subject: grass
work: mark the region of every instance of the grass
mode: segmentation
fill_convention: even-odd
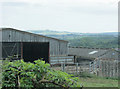
[[[82,83],[83,87],[118,87],[118,80],[109,79],[99,78],[95,79],[97,78],[83,78],[81,77],[79,82]]]
[[[118,87],[118,79],[117,79],[106,78],[98,77],[92,74],[83,73],[81,74],[80,74],[79,78],[80,78],[79,82],[84,86],[82,87]]]

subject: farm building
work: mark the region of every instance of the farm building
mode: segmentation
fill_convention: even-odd
[[[7,56],[11,56],[16,55],[17,58],[22,58],[26,61],[31,61],[31,62],[35,60],[35,59],[44,58],[42,59],[49,63],[50,62],[49,58],[55,56],[67,56],[68,54],[68,43],[67,41],[54,38],[41,35],[28,32],[22,31],[16,29],[10,28],[3,28],[0,30],[1,38],[0,36],[2,43],[2,57],[3,59],[9,57]]]
[[[68,55],[76,56],[76,62],[80,62],[85,61],[83,62],[88,61],[86,62],[93,61],[94,59],[107,60],[118,60],[118,51],[114,49],[102,48],[94,48],[80,47],[69,47],[68,51]]]

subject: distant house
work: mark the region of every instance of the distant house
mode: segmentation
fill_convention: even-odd
[[[68,55],[71,55],[76,57],[76,62],[88,61],[92,61],[96,59],[105,60],[118,60],[118,51],[114,49],[104,48],[94,48],[80,47],[69,47],[68,51]]]

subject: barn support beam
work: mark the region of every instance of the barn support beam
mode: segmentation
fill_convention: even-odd
[[[21,41],[21,59],[23,59],[23,43]]]

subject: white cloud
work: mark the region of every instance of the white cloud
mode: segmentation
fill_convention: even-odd
[[[117,30],[117,4],[118,0],[2,0],[2,1],[4,4],[5,5],[3,13],[4,15],[4,26],[9,26],[17,28],[30,29],[49,29],[58,30],[77,31],[82,30],[79,32],[94,32],[110,30]]]
[[[58,7],[62,8],[61,7],[73,8],[78,7],[88,7],[97,8],[97,7],[101,8],[99,7],[104,8],[117,8],[117,5],[119,0],[2,0],[0,1],[6,3],[10,3],[12,4],[10,5],[14,5],[11,3],[16,3],[17,3],[16,5],[16,7],[18,3],[26,3],[27,4],[33,6],[40,6],[38,5],[49,7],[54,7],[54,8]]]
[[[82,5],[84,3],[90,3],[88,4],[92,3],[96,3],[109,4],[114,4],[118,3],[119,0],[1,0],[1,2],[24,2],[31,3],[35,3],[39,4],[37,3],[43,4],[41,3],[45,4],[44,3],[50,4],[52,3],[56,4],[54,3],[59,4],[57,3],[62,4],[70,4],[70,5],[74,4],[72,5],[77,4],[81,4]]]

